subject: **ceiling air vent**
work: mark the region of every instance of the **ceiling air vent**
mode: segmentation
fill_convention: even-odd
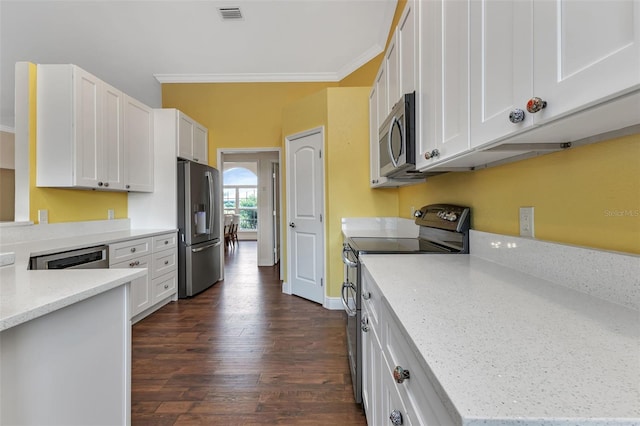
[[[219,11],[223,20],[239,20],[243,19],[243,17],[239,7],[229,7],[225,8],[218,8]]]

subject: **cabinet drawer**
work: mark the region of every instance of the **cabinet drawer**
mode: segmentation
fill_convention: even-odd
[[[377,328],[379,323],[380,313],[382,306],[382,300],[380,292],[375,283],[368,270],[364,267],[362,270],[362,309],[366,308],[369,315],[369,319],[373,327]]]
[[[157,278],[176,269],[176,262],[177,254],[175,249],[173,250],[166,250],[156,253],[152,254],[152,278]]]
[[[406,412],[410,424],[431,425],[449,425],[454,423],[427,375],[426,368],[423,362],[420,362],[412,347],[412,343],[407,341],[403,330],[399,327],[394,318],[389,312],[385,312],[385,341],[382,345],[385,358],[387,362],[387,370],[383,375],[393,375],[393,371],[397,365],[410,372],[410,378],[399,384],[392,379],[406,408]]]
[[[177,274],[173,272],[152,280],[152,303],[154,304],[171,295],[175,293],[177,289]]]
[[[151,238],[145,238],[143,239],[138,239],[126,241],[109,245],[109,261],[110,265],[135,258],[136,257],[143,256],[151,253]]]
[[[153,242],[152,247],[153,245],[153,251],[156,252],[158,251],[176,247],[177,241],[176,233],[172,233],[168,234],[160,235],[152,238]]]

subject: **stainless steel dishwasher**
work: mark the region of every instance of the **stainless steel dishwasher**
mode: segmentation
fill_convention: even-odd
[[[30,259],[30,269],[34,270],[55,269],[86,269],[109,268],[108,255],[108,245],[97,246],[67,251],[32,257]]]

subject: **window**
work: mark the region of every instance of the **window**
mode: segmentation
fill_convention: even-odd
[[[223,192],[224,214],[236,214],[240,215],[240,223],[238,231],[257,231],[257,202],[257,176],[255,171],[257,168],[257,163],[235,163],[225,162],[223,176]],[[247,167],[254,168],[251,170]]]

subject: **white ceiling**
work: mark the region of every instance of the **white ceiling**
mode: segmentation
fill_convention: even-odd
[[[325,81],[338,81],[381,52],[386,42],[397,0],[83,0],[0,0],[0,89],[1,97],[0,126],[14,127],[14,66],[17,61],[40,63],[73,63],[152,107],[161,107],[160,82]],[[219,7],[239,7],[243,15],[243,20],[223,21],[219,12]]]

